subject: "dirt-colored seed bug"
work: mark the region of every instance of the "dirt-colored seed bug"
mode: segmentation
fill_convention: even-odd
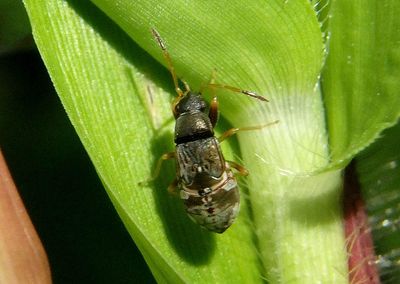
[[[225,132],[218,139],[214,135],[214,130],[218,117],[218,98],[214,95],[211,101],[208,113],[206,113],[207,104],[202,97],[201,92],[196,93],[191,91],[189,86],[186,82],[182,81],[185,87],[185,91],[181,90],[171,59],[164,42],[156,30],[152,29],[153,36],[162,51],[172,77],[177,95],[178,95],[172,104],[172,110],[176,120],[175,131],[175,139],[176,148],[175,152],[165,153],[159,160],[154,175],[148,182],[153,180],[158,176],[163,160],[175,159],[177,164],[176,177],[169,187],[169,191],[175,191],[178,186],[180,190],[180,196],[184,203],[187,214],[197,224],[213,232],[222,233],[233,223],[239,211],[240,205],[239,192],[236,179],[231,169],[236,169],[240,175],[246,176],[249,172],[237,163],[225,160],[222,154],[219,143],[240,131],[261,129],[278,121],[264,125],[241,128],[233,128]],[[251,91],[242,90],[238,88],[214,83],[214,74],[213,79],[205,88],[215,89],[219,88],[246,95],[262,101],[268,101],[264,98]]]

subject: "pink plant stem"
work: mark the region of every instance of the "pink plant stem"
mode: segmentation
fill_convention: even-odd
[[[0,149],[0,283],[38,283],[42,284],[51,283],[51,275],[46,253],[25,208],[10,174],[3,156]]]
[[[345,232],[348,256],[349,280],[351,284],[376,284],[380,283],[378,271],[375,260],[376,258],[374,250],[372,237],[364,202],[361,195],[360,186],[353,162],[346,171],[344,190],[344,220]]]

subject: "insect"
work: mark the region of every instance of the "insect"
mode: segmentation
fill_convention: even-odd
[[[176,159],[176,177],[168,188],[169,192],[174,192],[178,186],[180,190],[180,196],[183,201],[188,216],[196,223],[212,232],[223,233],[234,221],[239,212],[240,204],[239,192],[236,179],[231,168],[236,169],[240,175],[245,176],[249,173],[245,168],[234,162],[225,160],[222,154],[219,143],[239,131],[260,129],[270,124],[243,128],[233,128],[225,132],[218,139],[214,135],[214,130],[218,117],[218,102],[215,93],[212,99],[207,114],[207,105],[200,92],[192,92],[189,86],[185,81],[181,80],[185,87],[185,91],[181,90],[171,59],[164,42],[156,30],[152,28],[152,34],[162,51],[172,77],[177,95],[171,106],[176,121],[174,139],[176,146],[176,150],[162,155],[159,160],[153,178],[147,181],[153,180],[158,176],[163,160]],[[252,97],[261,101],[268,101],[264,98],[251,91],[242,90],[238,88],[214,83],[214,77],[205,88],[220,88],[225,89]]]

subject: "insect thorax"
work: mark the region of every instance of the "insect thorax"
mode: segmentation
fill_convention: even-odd
[[[182,114],[177,118],[175,128],[175,143],[179,145],[183,143],[190,142],[206,138],[214,137],[213,129],[210,121],[208,117],[205,113],[198,111],[193,112],[189,112]]]

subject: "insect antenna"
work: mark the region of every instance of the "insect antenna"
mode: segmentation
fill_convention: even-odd
[[[236,93],[240,93],[257,99],[263,101],[268,101],[265,97],[261,96],[256,93],[252,91],[239,89],[239,88],[226,85],[211,83],[204,88],[215,88],[226,89]]]
[[[184,94],[180,88],[178,83],[178,79],[176,75],[174,65],[173,67],[172,61],[166,46],[164,42],[158,32],[158,31],[151,27],[151,31],[156,41],[162,50],[163,55],[166,61],[174,83],[175,89],[178,95],[178,97],[182,97]],[[186,83],[185,86],[187,85]]]

